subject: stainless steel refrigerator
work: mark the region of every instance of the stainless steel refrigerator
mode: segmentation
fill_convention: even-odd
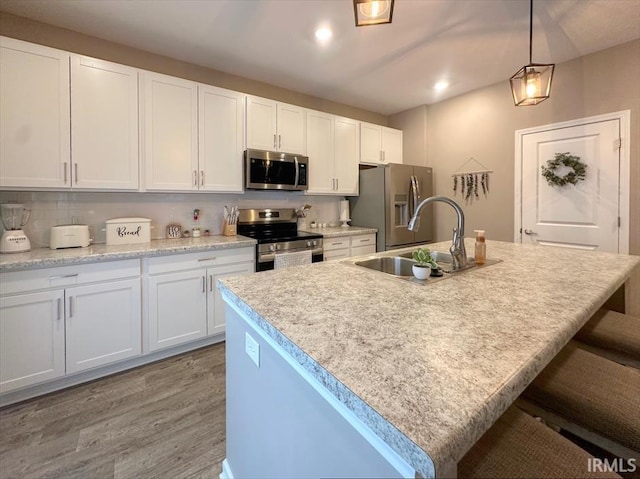
[[[417,205],[422,199],[432,196],[432,168],[395,164],[383,166],[360,170],[359,175],[359,197],[349,197],[352,225],[377,228],[377,251],[384,251],[433,241],[433,205],[428,205],[421,211],[419,232],[408,231],[407,225]]]

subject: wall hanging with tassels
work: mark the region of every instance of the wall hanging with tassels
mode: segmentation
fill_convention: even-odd
[[[489,192],[489,174],[494,171],[486,168],[483,164],[471,157],[452,174],[453,180],[453,187],[454,197],[459,189],[464,199],[468,202],[474,199],[480,199],[479,189],[482,189],[482,193],[486,197]]]

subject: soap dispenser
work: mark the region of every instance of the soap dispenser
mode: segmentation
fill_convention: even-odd
[[[475,249],[475,261],[476,265],[483,265],[486,260],[486,255],[485,230],[474,230],[476,234]]]

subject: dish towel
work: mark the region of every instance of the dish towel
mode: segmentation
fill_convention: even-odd
[[[281,269],[293,266],[308,264],[312,263],[312,253],[310,249],[306,251],[295,252],[287,253],[280,253],[275,255],[274,265],[274,269]]]

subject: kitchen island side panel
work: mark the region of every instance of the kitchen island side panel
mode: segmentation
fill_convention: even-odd
[[[415,470],[411,467],[347,409],[278,345],[263,332],[256,328],[233,307],[227,304],[225,309],[227,325],[226,339],[227,451],[225,470],[231,477],[254,478],[272,477],[287,478],[347,477],[351,478],[382,477],[388,478],[415,477]],[[247,334],[258,344],[259,367],[245,351]]]

